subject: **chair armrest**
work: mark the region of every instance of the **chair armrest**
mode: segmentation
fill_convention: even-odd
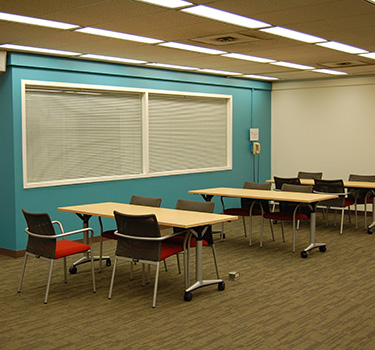
[[[180,235],[186,232],[182,231],[177,233],[173,233],[165,236],[159,237],[148,237],[136,236],[132,236],[119,233],[116,229],[115,234],[116,235],[124,238],[136,240],[151,241],[156,241],[156,242],[165,240],[170,238],[174,236]],[[188,230],[185,231],[188,232]]]
[[[28,230],[26,227],[25,232],[28,234],[35,237],[46,239],[53,239],[64,238],[67,236],[85,232],[91,232],[91,234],[89,238],[90,240],[90,246],[91,244],[94,232],[93,229],[89,228],[85,228],[78,230],[67,232],[62,233],[57,235],[42,235],[34,233]]]
[[[57,224],[59,226],[61,234],[62,233],[64,233],[63,225],[59,221],[55,220],[56,221],[52,221],[52,224]]]

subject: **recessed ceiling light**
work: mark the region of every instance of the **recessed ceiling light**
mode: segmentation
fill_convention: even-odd
[[[228,53],[221,56],[226,57],[232,58],[245,60],[262,63],[268,63],[275,62],[275,60],[266,58],[259,57],[248,55],[241,54],[235,53]]]
[[[354,54],[363,54],[369,52],[360,48],[355,47],[345,44],[333,41],[328,41],[330,42],[319,43],[315,44],[317,45],[328,48],[344,52]]]
[[[211,69],[199,69],[198,72],[207,73],[223,75],[243,75],[240,73],[236,72],[226,71]]]
[[[260,31],[261,31],[280,36],[285,37],[291,39],[302,41],[308,43],[312,43],[325,42],[326,40],[322,38],[308,34],[277,26],[275,27],[260,29]]]
[[[366,57],[371,59],[375,59],[375,52],[371,52],[371,53],[360,54],[360,56]]]
[[[278,80],[278,78],[265,76],[257,75],[243,75],[242,77],[254,79],[259,80]]]
[[[179,8],[187,6],[193,5],[193,3],[187,1],[181,0],[138,0],[136,1],[144,2],[152,4],[170,8]]]
[[[198,68],[194,67],[184,66],[168,64],[158,63],[154,62],[152,63],[148,63],[145,65],[150,66],[165,68],[175,69],[184,70],[198,70]]]
[[[338,75],[346,75],[347,73],[339,71],[332,70],[328,69],[315,69],[312,71],[325,74]]]
[[[222,22],[232,24],[238,26],[254,29],[267,27],[271,26],[270,24],[239,15],[225,11],[203,5],[198,5],[184,9],[181,10],[181,11],[195,15],[216,20]]]
[[[224,51],[213,49],[197,46],[185,44],[174,42],[167,42],[159,44],[161,46],[191,51],[209,54],[217,55],[221,54],[225,54],[226,52]]]
[[[26,51],[30,52],[43,53],[55,55],[70,56],[75,56],[80,55],[80,53],[68,51],[59,50],[42,48],[26,46],[9,44],[2,44],[4,45],[0,45],[0,48],[2,48],[19,51]]]
[[[34,25],[54,28],[59,29],[69,30],[70,29],[78,28],[80,26],[67,23],[59,22],[55,21],[36,18],[18,15],[1,12],[0,13],[0,20],[15,22]]]
[[[314,69],[314,67],[293,63],[281,61],[276,62],[272,63],[271,64],[285,67],[298,69],[307,70]]]
[[[147,62],[147,61],[133,59],[123,58],[119,57],[107,56],[92,54],[84,54],[80,56],[80,58],[95,59],[95,60],[106,61],[123,63],[136,64],[143,64]]]
[[[100,29],[96,28],[89,27],[86,27],[78,29],[75,31],[78,32],[95,35],[102,36],[119,39],[125,40],[145,43],[150,44],[154,44],[162,42],[162,40],[151,38],[136,35],[123,33],[114,31]]]

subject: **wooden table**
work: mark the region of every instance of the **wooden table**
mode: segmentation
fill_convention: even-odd
[[[192,298],[191,292],[198,288],[209,285],[217,284],[219,290],[224,290],[225,284],[222,279],[210,280],[203,280],[202,265],[202,238],[205,231],[199,234],[194,230],[194,227],[207,226],[215,224],[238,219],[237,216],[200,212],[172,209],[134,205],[128,204],[109,202],[91,204],[79,205],[64,207],[59,207],[58,210],[77,214],[83,221],[84,227],[88,226],[89,219],[93,216],[114,218],[114,211],[132,215],[155,214],[159,224],[162,226],[183,228],[196,237],[196,279],[195,283],[185,289],[184,299],[188,301]],[[189,271],[187,266],[185,266],[185,282],[189,275]]]
[[[310,241],[308,247],[301,252],[301,256],[305,258],[308,256],[308,252],[315,248],[319,248],[320,251],[325,251],[326,247],[326,243],[316,243],[316,204],[320,201],[337,198],[337,195],[325,194],[320,194],[297,192],[266,190],[242,189],[238,188],[218,187],[216,188],[212,188],[197,190],[192,190],[188,192],[194,194],[199,194],[207,201],[211,200],[213,196],[217,196],[241,198],[247,198],[255,200],[265,200],[284,201],[307,204],[310,205],[311,210],[310,223]],[[251,247],[251,237],[252,233],[251,220],[251,209],[250,212],[249,244]]]

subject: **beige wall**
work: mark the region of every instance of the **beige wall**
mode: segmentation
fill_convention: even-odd
[[[375,77],[349,78],[296,82],[278,82],[273,84],[272,98],[271,137],[271,175],[290,177],[295,176],[299,170],[308,171],[323,171],[324,178],[329,179],[340,178],[347,179],[350,173],[363,174],[375,174]]]

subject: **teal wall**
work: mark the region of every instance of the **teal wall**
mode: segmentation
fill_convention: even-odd
[[[260,181],[264,181],[270,177],[270,152],[271,84],[248,80],[130,66],[34,55],[14,53],[7,57],[7,72],[0,75],[1,135],[1,206],[0,247],[12,250],[21,250],[25,248],[27,238],[24,232],[25,224],[21,209],[37,212],[48,212],[53,219],[62,221],[66,230],[75,229],[81,226],[81,221],[74,215],[57,211],[56,207],[105,201],[113,201],[128,202],[132,194],[163,197],[162,206],[174,208],[177,198],[202,200],[199,196],[189,195],[187,190],[217,186],[242,187],[243,181],[253,181],[252,156],[250,152],[249,131],[250,126],[260,128],[260,140],[262,147],[260,162]],[[195,92],[224,94],[233,95],[233,169],[228,171],[158,177],[30,189],[23,189],[22,168],[21,91],[21,79],[129,87]],[[96,217],[89,222],[98,235],[99,231]],[[222,209],[219,201],[215,198],[217,213]],[[106,220],[105,225],[113,226],[113,222]],[[237,204],[237,200],[232,199],[233,204]],[[86,160],[82,159],[82,168]]]

